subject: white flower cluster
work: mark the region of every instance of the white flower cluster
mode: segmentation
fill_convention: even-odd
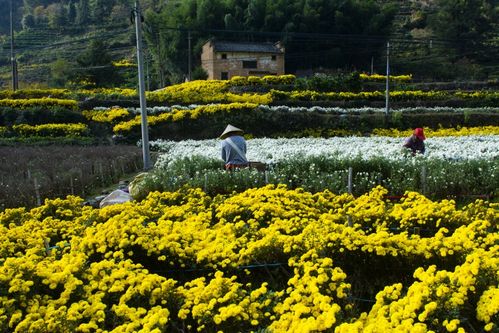
[[[340,158],[354,158],[359,157],[365,159],[380,157],[396,160],[404,157],[403,138],[381,137],[334,137],[330,138],[297,138],[287,139],[283,138],[273,139],[266,138],[247,140],[247,159],[254,161],[261,161],[269,163],[275,163],[288,158],[300,156],[328,156]],[[489,136],[468,136],[427,138],[426,143],[426,153],[423,158],[447,159],[452,160],[499,159],[499,135],[491,135]],[[160,152],[156,166],[161,167],[176,159],[195,156],[201,156],[209,158],[220,158],[220,140],[216,139],[208,140],[187,140],[178,142],[161,140],[151,142],[151,146]]]
[[[148,107],[146,108],[148,116],[149,115],[156,115],[158,114],[171,112],[173,109],[178,110],[190,110],[195,108],[199,106],[197,105],[191,105],[185,106],[177,105],[174,105],[170,106],[160,106]],[[131,107],[126,109],[132,114],[136,114],[136,115],[141,113],[141,109],[139,108],[137,108]]]
[[[313,112],[322,113],[345,114],[352,113],[356,114],[365,113],[382,113],[387,112],[385,108],[362,107],[358,108],[325,107],[316,106],[310,107],[293,107],[282,105],[277,106],[261,105],[260,104],[259,109],[266,111],[289,112]],[[435,107],[409,107],[407,108],[392,109],[393,112],[408,113],[423,113],[444,112],[448,113],[453,112],[458,113],[471,112],[469,113],[480,112],[490,112],[494,113],[499,112],[499,108],[490,107],[472,108]]]

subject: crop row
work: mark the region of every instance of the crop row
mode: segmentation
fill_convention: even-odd
[[[46,201],[44,205],[30,210],[24,208],[10,209],[0,213],[0,327],[2,331],[113,332],[139,331],[144,332],[198,331],[219,332],[251,331],[288,332],[309,332],[313,331],[356,332],[394,331],[433,332],[497,331],[499,319],[498,277],[499,265],[498,205],[479,201],[458,209],[452,200],[432,201],[415,192],[408,192],[401,203],[393,203],[384,198],[388,192],[380,186],[356,198],[348,194],[336,195],[328,191],[312,194],[303,190],[271,185],[226,196],[209,196],[199,190],[183,190],[175,192],[151,193],[145,200],[97,209],[82,205],[82,199],[74,197]]]
[[[323,137],[368,134],[388,135],[396,129],[404,133],[415,127],[427,127],[450,135],[462,133],[460,127],[482,127],[471,132],[475,134],[495,134],[493,127],[484,127],[497,123],[499,116],[498,108],[408,108],[395,110],[387,120],[383,109],[369,108],[348,109],[315,107],[309,108],[301,108],[285,106],[270,106],[247,103],[155,107],[148,109],[148,122],[151,139],[167,138],[179,140],[189,138],[203,139],[217,136],[226,123],[243,124],[248,135],[256,137],[289,137],[306,136]],[[28,136],[56,136],[67,135],[75,132],[72,124],[83,124],[89,128],[79,130],[77,135],[86,135],[94,137],[109,138],[113,135],[119,135],[130,143],[135,143],[140,136],[141,122],[140,109],[134,108],[112,107],[108,108],[102,107],[80,111],[62,109],[58,107],[52,110],[33,108],[29,110],[0,109],[0,135],[4,137]],[[457,132],[448,128],[458,128]]]
[[[486,160],[462,161],[431,160],[397,161],[382,158],[366,160],[358,159],[345,159],[322,156],[314,157],[294,157],[268,165],[265,172],[247,169],[229,173],[222,169],[222,161],[198,157],[187,157],[170,162],[167,167],[162,168],[157,166],[143,178],[132,194],[137,198],[143,198],[151,191],[172,191],[186,186],[203,188],[207,192],[211,194],[239,192],[249,188],[263,186],[270,184],[286,184],[291,188],[302,188],[313,192],[327,189],[335,193],[352,192],[355,196],[377,185],[382,185],[389,190],[391,196],[401,196],[407,190],[421,191],[431,198],[456,198],[461,201],[469,202],[470,198],[478,196],[485,197],[497,197],[499,185],[499,165],[497,160],[493,161]]]
[[[389,131],[381,129],[376,131],[385,132],[391,136],[355,136],[324,138],[256,138],[247,140],[247,156],[249,160],[266,162],[271,164],[289,159],[295,159],[306,158],[311,156],[328,158],[369,160],[378,158],[409,163],[432,160],[461,161],[487,159],[491,161],[497,160],[499,156],[499,138],[498,134],[483,135],[471,133],[474,129],[464,129],[451,131],[445,130],[432,132],[428,130],[427,133],[438,134],[434,136],[428,135],[425,142],[426,150],[425,155],[419,155],[414,159],[407,156],[407,149],[403,148],[404,138],[399,135],[408,133],[395,130]],[[185,157],[199,156],[214,159],[218,159],[220,155],[220,139],[210,139],[208,140],[189,140],[179,141],[163,140],[151,141],[152,147],[162,153],[158,162],[159,167],[166,167],[169,161],[181,159]],[[492,127],[491,131],[497,131],[497,127]]]
[[[247,156],[250,161],[258,161],[266,163],[267,167],[265,174],[252,169],[231,173],[223,172],[223,162],[220,157],[220,140],[151,141],[152,147],[159,152],[154,170],[144,179],[142,198],[150,190],[175,190],[185,185],[202,188],[212,194],[239,191],[256,186],[284,183],[293,188],[301,187],[313,192],[328,189],[336,193],[343,193],[349,190],[356,194],[363,193],[376,185],[382,185],[389,190],[392,195],[400,195],[407,190],[421,191],[430,197],[439,198],[452,196],[483,195],[493,196],[498,194],[499,182],[499,135],[477,136],[428,137],[425,155],[412,156],[402,145],[404,140],[399,137],[337,137],[326,139],[311,138],[289,139],[252,139],[247,141],[248,150]]]
[[[326,92],[311,90],[292,90],[292,91],[272,89],[268,92],[257,93],[253,92],[246,92],[240,93],[231,91],[229,82],[212,80],[210,81],[195,81],[168,87],[158,91],[146,93],[147,102],[155,104],[180,104],[187,105],[195,103],[199,104],[218,103],[239,103],[280,104],[302,102],[338,101],[351,102],[385,102],[385,91],[337,92]],[[478,106],[496,106],[499,99],[499,92],[486,90],[469,92],[461,91],[452,92],[440,91],[404,90],[400,91],[391,91],[389,95],[392,102],[449,101]],[[136,92],[116,89],[111,91],[95,92],[76,92],[74,99],[46,97],[40,98],[16,99],[8,98],[0,99],[0,106],[7,107],[25,108],[38,105],[45,106],[58,106],[70,108],[76,108],[79,100],[81,107],[91,103],[95,93],[102,100],[137,100]]]
[[[138,171],[141,167],[141,153],[139,148],[135,146],[74,146],[68,145],[30,146],[18,146],[12,147],[0,147],[0,211],[9,207],[25,206],[30,207],[42,204],[45,198],[65,197],[70,194],[79,195],[83,197],[96,193],[96,188],[103,188],[117,183],[123,178]]]
[[[37,98],[51,96],[55,98],[61,98],[73,96],[77,98],[97,96],[113,96],[120,95],[123,97],[137,97],[137,92],[135,89],[103,88],[97,88],[95,89],[84,89],[73,91],[66,89],[22,89],[14,91],[6,90],[0,91],[0,98],[4,99],[13,98],[17,99],[22,98]],[[244,77],[240,76],[236,76],[227,81],[212,81],[215,82],[221,82],[228,86],[245,86],[249,85],[253,86],[278,85],[293,85],[296,81],[295,75],[282,75],[280,76],[266,76],[262,77],[252,76]],[[359,79],[367,81],[382,81],[386,80],[386,76],[376,74],[372,75],[360,74]],[[392,81],[411,81],[412,75],[400,75],[398,76],[389,76]],[[124,65],[129,65],[125,63]]]

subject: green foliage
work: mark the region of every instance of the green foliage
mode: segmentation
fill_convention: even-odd
[[[200,67],[201,47],[208,38],[215,37],[221,39],[245,41],[268,41],[268,32],[276,33],[273,41],[282,40],[286,50],[286,71],[291,74],[303,69],[309,73],[320,72],[324,69],[350,69],[365,70],[370,67],[372,58],[378,71],[384,57],[385,41],[392,35],[421,40],[435,36],[433,46],[418,42],[403,46],[391,59],[394,72],[414,74],[416,79],[449,80],[481,80],[497,76],[498,43],[494,33],[498,28],[498,13],[496,0],[457,1],[447,0],[433,1],[429,12],[423,2],[414,2],[409,6],[393,1],[386,2],[357,0],[336,1],[330,0],[303,1],[299,0],[216,0],[155,1],[145,0],[140,3],[145,12],[144,33],[151,60],[149,81],[151,90],[184,81],[188,71],[188,30],[191,34],[193,67]],[[71,74],[55,75],[49,80],[37,66],[23,67],[34,62],[48,66],[61,51],[50,48],[51,52],[32,48],[61,42],[78,42],[82,50],[87,46],[91,31],[99,31],[101,40],[116,48],[134,43],[133,29],[119,36],[101,35],[129,24],[129,15],[133,2],[118,0],[54,0],[14,1],[14,23],[21,81],[48,83],[52,86],[63,86],[62,81]],[[0,11],[0,46],[8,49],[9,10]],[[127,72],[123,75],[129,87],[135,85],[134,77]],[[9,0],[0,0],[0,8],[9,8]],[[9,58],[0,58],[0,64],[8,65]],[[200,72],[195,72],[194,79],[205,77]],[[332,82],[315,82],[316,85],[330,85]],[[396,15],[409,10],[412,15]],[[318,38],[302,38],[302,33]],[[87,67],[71,63],[74,68]],[[243,35],[233,31],[247,31]],[[129,51],[121,49],[122,54]]]
[[[81,25],[82,25],[88,22],[90,18],[90,11],[89,7],[88,2],[87,0],[79,0],[78,4],[75,7],[76,12],[75,23]]]
[[[297,90],[311,90],[323,92],[328,92],[335,91],[333,92],[348,91],[360,91],[361,85],[361,81],[359,75],[356,71],[352,73],[339,73],[335,75],[319,74],[306,78],[302,78],[297,80],[295,86]]]
[[[487,34],[491,34],[494,26],[499,21],[499,14],[496,0],[472,0],[464,1],[442,0],[437,0],[436,12],[429,17],[429,24],[439,37],[451,40],[456,41],[456,49],[459,53],[465,51],[467,46],[473,47],[474,49],[483,45],[484,40],[488,37]]]
[[[55,106],[48,109],[42,106],[36,106],[24,110],[20,110],[15,108],[5,107],[0,107],[0,126],[11,126],[15,124],[25,124],[36,125],[48,123],[72,123],[85,122],[86,120],[80,112],[63,107]]]
[[[231,172],[223,171],[221,161],[196,156],[173,161],[165,169],[156,169],[146,176],[144,184],[151,191],[174,191],[184,186],[201,188],[212,195],[223,193],[239,192],[249,188],[262,186],[266,184],[287,184],[291,189],[300,187],[312,192],[328,189],[335,193],[345,193],[348,189],[348,168],[353,169],[352,192],[357,195],[364,193],[377,185],[381,185],[389,190],[391,195],[401,195],[407,190],[424,191],[429,198],[463,197],[469,194],[483,194],[498,195],[499,179],[489,177],[499,166],[499,161],[484,160],[462,161],[431,159],[418,159],[408,156],[398,161],[381,158],[366,160],[361,158],[345,159],[324,156],[308,157],[294,157],[267,167],[266,174],[252,169],[243,169]]]
[[[54,87],[64,87],[71,78],[73,74],[70,63],[66,60],[62,59],[57,59],[51,66],[51,79]]]
[[[145,35],[152,52],[161,85],[167,81],[161,75],[175,77],[176,70],[186,72],[187,62],[187,40],[186,31],[169,29],[175,27],[198,32],[192,35],[195,55],[194,59],[200,59],[201,46],[212,34],[206,31],[213,29],[231,29],[261,32],[280,32],[284,34],[280,39],[284,42],[287,56],[286,67],[288,72],[293,72],[297,69],[304,68],[341,66],[346,63],[350,66],[359,66],[366,58],[360,51],[364,46],[344,47],[342,41],[333,45],[327,42],[304,43],[294,41],[293,33],[352,34],[387,35],[397,7],[391,5],[381,5],[374,1],[347,1],[343,4],[333,1],[321,1],[312,3],[307,1],[295,0],[291,1],[259,0],[246,1],[236,0],[229,1],[185,0],[180,3],[168,2],[159,13],[151,9],[145,14],[148,25]],[[246,38],[252,41],[265,40],[256,33]],[[231,38],[229,32],[215,36],[220,39]],[[308,53],[306,58],[295,58],[294,55]],[[383,45],[370,45],[373,51]]]
[[[112,59],[107,50],[107,45],[101,40],[93,40],[90,44],[89,48],[76,59],[77,63],[81,68],[77,73],[77,77],[83,84],[83,86],[96,86],[98,87],[111,86],[119,82],[119,75],[112,65]]]
[[[208,74],[207,73],[201,66],[197,66],[192,72],[191,74],[192,76],[192,80],[205,80],[208,78]]]
[[[23,137],[16,136],[14,137],[0,137],[0,146],[11,147],[15,147],[21,145],[24,147],[32,146],[33,147],[60,146],[62,145],[81,146],[93,146],[99,143],[94,137],[41,137],[37,136]]]

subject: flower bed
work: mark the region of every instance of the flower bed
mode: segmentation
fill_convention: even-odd
[[[306,138],[298,139],[256,139],[248,140],[248,160],[267,162],[267,172],[263,174],[250,169],[234,173],[223,172],[222,166],[223,162],[218,157],[220,140],[159,141],[150,143],[160,151],[155,168],[145,180],[141,195],[145,196],[150,190],[175,190],[183,186],[200,187],[211,194],[239,191],[256,186],[264,186],[269,183],[275,184],[284,183],[292,188],[301,187],[314,192],[328,189],[336,193],[347,193],[349,186],[354,194],[364,193],[374,186],[381,184],[389,190],[391,195],[402,195],[407,189],[420,191],[433,198],[457,197],[461,200],[469,200],[468,195],[496,196],[499,186],[499,135],[484,136],[434,137],[427,139],[427,155],[411,157],[408,151],[402,148],[403,139],[388,137],[338,137],[327,139]],[[351,184],[347,181],[351,172]]]
[[[297,331],[363,332],[375,330],[392,331],[496,331],[499,320],[498,286],[499,256],[499,235],[497,205],[478,201],[460,209],[451,201],[432,201],[415,192],[408,192],[401,203],[393,203],[385,199],[386,191],[381,186],[357,198],[347,194],[335,195],[328,191],[313,194],[299,189],[291,191],[284,186],[269,186],[227,196],[211,197],[199,190],[184,190],[176,192],[151,193],[146,200],[107,207],[99,210],[82,206],[82,199],[74,197],[46,201],[44,205],[28,211],[23,208],[7,210],[0,214],[0,258],[0,330],[5,331],[58,331],[84,332],[107,331],[174,331],[180,328],[187,331]]]
[[[360,158],[366,160],[373,158],[384,158],[390,160],[406,160],[407,156],[402,148],[403,138],[399,137],[385,137],[381,136],[363,137],[338,137],[325,139],[319,138],[271,139],[267,138],[247,140],[248,151],[247,156],[249,160],[257,160],[269,163],[280,162],[291,157],[324,156],[342,158]],[[441,159],[454,160],[487,159],[494,160],[499,157],[499,135],[466,135],[462,136],[429,137],[426,141],[427,153],[422,159]],[[162,167],[165,161],[178,159],[191,156],[201,156],[209,158],[219,158],[220,140],[216,139],[209,140],[187,140],[179,142],[158,140],[151,142],[152,147],[164,152],[164,156],[159,156],[158,167]],[[406,134],[404,131],[399,134]]]

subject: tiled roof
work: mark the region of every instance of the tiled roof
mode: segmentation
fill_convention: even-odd
[[[272,43],[241,43],[237,42],[217,41],[212,41],[214,48],[215,52],[248,52],[271,53],[283,53],[277,46]]]

